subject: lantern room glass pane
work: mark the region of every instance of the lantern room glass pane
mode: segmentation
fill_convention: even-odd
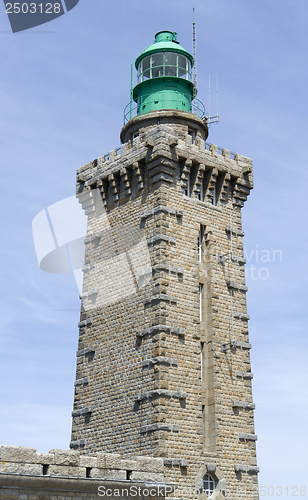
[[[164,75],[167,76],[177,76],[177,54],[173,52],[166,52],[165,55],[165,71]]]
[[[188,58],[181,54],[174,52],[158,52],[144,58],[140,63],[138,67],[138,83],[142,82],[150,78],[154,78],[166,76],[173,77],[180,77],[189,80],[191,79],[191,64]]]
[[[142,68],[142,81],[146,79],[150,78],[150,56],[146,56],[141,62]]]
[[[179,67],[186,69],[187,59],[184,55],[179,54],[178,57],[178,63]]]
[[[152,78],[164,76],[163,75],[163,57],[164,55],[161,51],[160,53],[152,54],[151,59],[152,57]]]
[[[179,53],[178,60],[178,67],[179,65],[178,72],[178,76],[187,78],[188,77],[187,73],[190,73],[190,63],[188,59],[184,56],[180,54]]]

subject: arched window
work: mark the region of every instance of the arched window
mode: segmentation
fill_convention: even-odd
[[[203,491],[207,496],[209,498],[211,497],[215,490],[216,486],[216,482],[214,478],[209,474],[205,474],[203,477]]]

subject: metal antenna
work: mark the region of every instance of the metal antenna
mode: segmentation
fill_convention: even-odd
[[[192,26],[193,46],[193,79],[194,93],[194,97],[196,96],[197,92],[197,70],[196,51],[196,27],[195,16],[195,12],[194,1],[193,4],[193,22]]]
[[[218,118],[219,120],[218,107],[218,71],[216,74],[216,115]]]
[[[216,123],[215,124],[219,122],[218,107],[218,74],[217,72],[216,79],[216,114],[215,116],[211,116],[211,108],[210,106],[211,92],[210,88],[211,84],[210,73],[209,76],[209,104],[207,121],[207,125],[209,126],[214,123]]]
[[[209,121],[210,119],[210,115],[211,117],[210,110],[210,96],[211,98],[210,93],[210,84],[211,86],[210,73],[209,76],[209,112],[208,110],[209,116]]]

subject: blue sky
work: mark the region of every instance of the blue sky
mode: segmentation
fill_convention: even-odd
[[[34,249],[31,228],[33,218],[46,207],[74,194],[76,168],[119,146],[123,109],[129,100],[130,62],[152,41],[156,32],[164,29],[177,31],[180,44],[191,51],[192,2],[188,0],[123,1],[80,0],[79,4],[67,14],[49,23],[26,32],[12,34],[3,5],[0,10],[1,105],[0,120],[0,162],[2,179],[1,202],[1,367],[0,443],[33,446],[43,453],[53,448],[68,448],[70,435],[80,302],[73,275],[49,274],[39,270]],[[307,30],[308,6],[305,0],[262,0],[255,2],[244,0],[195,0],[197,28],[198,97],[208,106],[208,73],[214,83],[218,71],[220,123],[211,127],[208,141],[254,159],[255,186],[243,210],[244,243],[247,257],[248,306],[252,352],[253,385],[261,485],[288,488],[290,497],[294,487],[307,486],[307,357],[308,349],[306,311],[307,305],[307,150]],[[270,262],[261,262],[262,249],[269,252]],[[273,259],[273,250],[281,250],[279,254]],[[252,275],[251,265],[257,268]],[[285,490],[281,498],[288,498]]]

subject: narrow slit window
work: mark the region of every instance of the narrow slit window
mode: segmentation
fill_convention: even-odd
[[[217,197],[216,182],[213,189],[213,194],[212,203],[215,207],[217,203]]]
[[[190,135],[192,139],[192,144],[194,144],[196,136],[196,131],[194,130],[190,130],[189,128],[188,133],[188,135]]]
[[[200,321],[201,323],[203,319],[202,308],[202,296],[203,288],[203,284],[200,283],[199,286],[199,303],[200,317]]]
[[[204,446],[205,443],[205,405],[202,405],[202,440]]]
[[[208,190],[211,177],[212,169],[209,169],[204,172],[203,180],[202,181],[202,185],[203,197],[202,201],[208,201],[207,198]]]
[[[198,196],[200,201],[203,201],[204,199],[203,183],[203,179],[202,179],[199,190],[199,192]]]
[[[185,195],[189,197],[190,197],[191,181],[191,174],[190,171],[187,175],[187,185],[185,189]]]
[[[49,465],[44,464],[43,466],[42,464],[42,475],[48,475]]]
[[[215,185],[213,195],[213,205],[218,205],[220,196],[222,189],[223,184],[225,176],[225,174],[221,174],[219,175],[218,176]]]
[[[204,228],[201,224],[198,237],[198,262],[202,262],[203,250],[203,240],[204,232]]]

